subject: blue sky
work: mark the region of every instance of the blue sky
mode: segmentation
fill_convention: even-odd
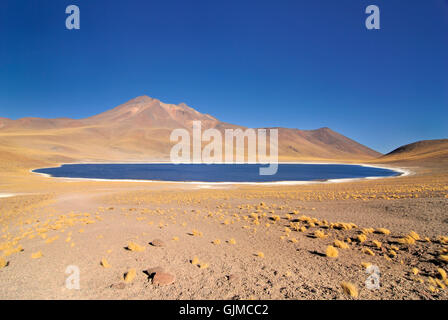
[[[169,103],[184,102],[202,112],[209,113],[224,121],[252,127],[277,126],[305,129],[328,127],[379,151],[388,152],[401,145],[424,139],[448,138],[448,0],[368,0],[290,0],[163,1],[141,0],[114,1],[92,0],[41,0],[37,1],[1,0],[0,5],[0,116],[15,119],[28,116],[81,118],[105,111],[134,97],[145,94]],[[368,31],[365,27],[365,8],[372,3],[381,9],[381,30]],[[65,29],[65,8],[71,4],[79,5],[81,13],[81,30]]]

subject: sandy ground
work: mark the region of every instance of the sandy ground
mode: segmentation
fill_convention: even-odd
[[[442,258],[448,254],[448,170],[441,168],[420,168],[410,168],[415,174],[404,177],[358,181],[334,184],[325,183],[291,186],[214,186],[207,188],[195,185],[131,182],[79,181],[48,178],[30,173],[26,170],[0,174],[0,222],[0,299],[353,299],[342,289],[341,282],[349,282],[355,286],[359,299],[447,299],[446,280],[440,270],[448,271],[447,263]],[[174,283],[165,286],[153,284],[153,275],[143,271],[159,266],[176,277]],[[80,290],[66,288],[67,269],[70,265],[79,268]],[[368,263],[377,266],[380,272],[378,289],[367,289],[366,281],[370,275],[366,270]],[[334,245],[335,239],[344,242],[348,248],[338,248],[338,257],[326,257],[327,246]],[[134,268],[137,273],[132,281],[124,282],[124,275]],[[163,246],[154,246],[149,243],[156,239],[162,240]],[[382,234],[378,228],[387,228],[391,234]],[[135,243],[140,250],[131,250]]]

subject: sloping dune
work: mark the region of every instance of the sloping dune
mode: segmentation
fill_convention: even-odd
[[[448,139],[441,139],[437,140],[428,140],[420,141],[402,146],[379,158],[378,161],[383,162],[393,162],[424,163],[432,163],[437,166],[444,165],[448,162]]]

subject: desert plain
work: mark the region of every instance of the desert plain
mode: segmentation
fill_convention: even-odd
[[[60,165],[65,159],[49,156],[48,151],[8,145],[10,132],[0,133],[0,160],[0,299],[310,299],[447,299],[448,241],[448,140],[424,142],[407,146],[388,155],[361,159],[331,160],[335,162],[357,162],[406,170],[407,174],[398,177],[375,179],[365,179],[339,183],[321,182],[299,185],[228,185],[149,182],[100,181],[54,178],[32,173],[31,169]],[[79,269],[79,289],[67,287],[66,282],[70,275],[70,265]],[[375,289],[366,284],[373,270],[378,270]],[[72,156],[71,162],[83,162],[86,158]]]

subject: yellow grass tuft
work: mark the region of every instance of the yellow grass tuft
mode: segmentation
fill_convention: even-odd
[[[175,236],[171,239],[174,241],[178,241],[179,239],[179,237]]]
[[[207,263],[200,263],[199,266],[200,269],[205,269],[209,267],[209,264]]]
[[[376,232],[375,231],[375,229],[373,228],[363,228],[362,231],[364,234],[368,234]]]
[[[397,255],[396,251],[395,251],[391,249],[390,249],[388,253],[389,253],[389,256],[393,258],[394,257]]]
[[[192,235],[194,236],[198,236],[202,237],[203,235],[203,233],[199,231],[194,229],[193,231],[192,229]]]
[[[366,241],[367,240],[367,236],[364,234],[359,234],[356,239],[358,242],[362,243]]]
[[[21,245],[14,247],[15,244],[7,243],[5,244],[4,244],[3,248],[0,248],[0,250],[3,250],[3,255],[6,257],[19,252],[23,251],[23,249]]]
[[[354,228],[358,228],[356,227],[358,226],[353,223],[348,223],[341,222],[337,223],[334,223],[330,224],[330,228],[341,230],[350,230]]]
[[[439,236],[439,238],[438,238],[440,243],[444,244],[448,244],[448,236]]]
[[[435,281],[438,287],[439,287],[443,290],[444,290],[446,286],[445,285],[441,280],[437,279],[435,279]]]
[[[333,244],[336,247],[342,249],[348,249],[349,247],[350,246],[346,243],[340,240],[335,240]]]
[[[111,266],[105,258],[104,257],[101,261],[101,265],[105,268],[110,268]]]
[[[214,239],[212,243],[216,245],[220,245],[221,244],[221,240],[219,239],[215,239],[215,241]]]
[[[376,240],[373,240],[372,242],[379,250],[381,248],[382,244],[382,243]]]
[[[136,269],[130,269],[124,276],[124,281],[128,283],[133,281],[136,276]]]
[[[234,238],[230,238],[232,239],[228,240],[228,243],[234,245],[236,244],[236,240]]]
[[[43,255],[41,251],[37,251],[39,252],[32,253],[31,256],[32,259],[37,259],[42,257]]]
[[[417,241],[420,240],[420,236],[416,233],[417,232],[411,231],[408,236],[412,238]]]
[[[191,260],[191,264],[196,265],[200,264],[199,263],[199,260],[196,256],[192,258],[194,259]]]
[[[439,255],[439,260],[440,260],[444,262],[448,262],[448,255]]]
[[[263,252],[258,252],[256,255],[261,258],[264,258],[265,256]]]
[[[329,257],[334,258],[338,257],[338,251],[335,247],[331,246],[328,246],[326,250],[326,256]]]
[[[317,238],[322,239],[327,237],[327,235],[323,232],[319,230],[317,230],[314,232],[314,236]]]
[[[406,244],[411,245],[415,244],[415,242],[416,240],[412,237],[408,235],[409,236],[407,236],[403,238],[397,239],[398,243],[402,244]]]
[[[131,241],[131,242],[128,243],[127,249],[131,251],[140,252],[141,252],[145,250],[145,247],[141,246],[140,245],[136,243]]]
[[[311,220],[311,218],[303,215],[297,219],[300,221],[303,222],[310,222]]]
[[[428,282],[433,285],[436,286],[437,286],[437,284],[435,280],[435,279],[430,276],[429,278],[428,276]]]
[[[447,274],[445,270],[441,268],[438,268],[437,270],[440,278],[443,280],[447,279]]]
[[[354,298],[358,297],[358,292],[356,287],[354,284],[347,282],[343,282],[342,281],[341,286],[345,294],[349,295],[350,297]]]
[[[419,273],[419,269],[418,269],[414,267],[414,269],[413,267],[411,271],[414,275],[418,275]]]
[[[391,231],[385,228],[379,228],[375,230],[375,233],[384,234],[384,235],[388,235],[392,232]]]
[[[375,256],[375,253],[371,250],[367,248],[363,248],[362,251],[364,253],[371,256]]]
[[[59,238],[59,236],[57,236],[50,238],[46,239],[45,243],[48,244],[52,243],[53,242]]]
[[[428,287],[431,292],[437,292],[438,290],[433,286],[431,285]]]
[[[0,269],[1,269],[7,266],[8,263],[4,258],[0,257]]]
[[[370,267],[372,264],[368,262],[362,262],[361,265],[363,267],[366,269]]]

